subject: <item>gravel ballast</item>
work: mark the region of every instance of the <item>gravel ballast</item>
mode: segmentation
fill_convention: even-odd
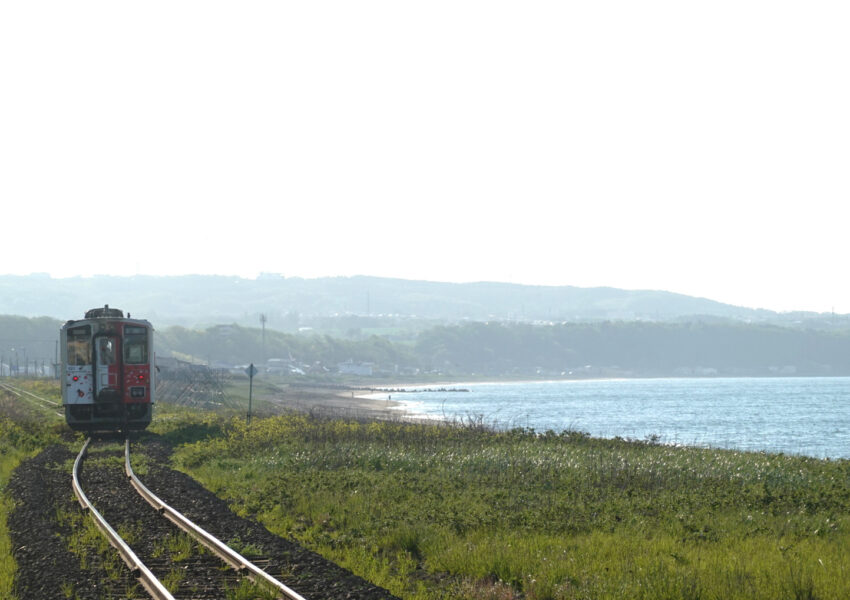
[[[16,504],[8,520],[14,556],[18,566],[14,588],[18,599],[91,599],[148,597],[121,562],[117,568],[111,551],[80,550],[81,533],[75,533],[83,521],[83,513],[71,488],[71,465],[76,454],[62,445],[50,447],[18,467],[7,487]],[[308,600],[337,599],[364,600],[391,600],[395,596],[293,542],[273,534],[256,521],[234,514],[225,503],[188,476],[167,467],[170,448],[152,437],[132,444],[132,456],[147,455],[145,472],[136,474],[154,494],[222,541],[237,540],[246,550],[245,555]],[[189,559],[172,559],[163,549],[165,541],[184,534],[137,495],[124,475],[118,450],[99,451],[97,442],[90,450],[80,481],[90,500],[116,530],[129,532],[132,548],[158,577],[170,574],[180,579],[176,598],[225,598],[224,591],[238,586],[238,576],[206,551],[195,551]]]

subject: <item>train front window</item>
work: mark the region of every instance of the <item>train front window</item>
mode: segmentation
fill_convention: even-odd
[[[124,342],[124,360],[125,364],[144,364],[148,362],[147,339],[145,336],[127,336]]]
[[[85,326],[69,330],[67,340],[67,364],[74,366],[87,366],[91,364],[91,345],[90,341],[91,331],[89,326]]]
[[[103,337],[98,339],[98,365],[111,365],[115,363],[115,343],[112,338]]]

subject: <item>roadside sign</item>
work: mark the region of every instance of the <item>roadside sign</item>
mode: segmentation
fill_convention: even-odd
[[[249,367],[245,369],[246,374],[250,377],[252,377],[258,373],[257,369],[254,366],[252,362]]]

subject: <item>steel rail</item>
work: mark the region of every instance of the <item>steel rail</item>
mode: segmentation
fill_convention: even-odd
[[[257,582],[258,579],[280,592],[289,600],[306,600],[305,598],[252,563],[240,554],[194,523],[153,494],[138,478],[134,473],[130,464],[130,440],[125,438],[125,471],[133,486],[145,500],[159,512],[193,537],[209,549],[232,567]]]
[[[37,395],[32,393],[27,390],[21,389],[4,382],[5,383],[0,383],[0,389],[3,389],[15,395],[24,400],[33,401],[23,395],[25,394],[40,402],[51,405],[43,408],[51,409],[61,407],[60,403]],[[64,413],[57,411],[54,412],[59,416],[64,417]]]
[[[155,600],[175,600],[173,596],[143,563],[96,509],[85,495],[79,482],[79,467],[87,451],[92,438],[88,438],[75,461],[73,469],[73,489],[84,511],[88,512],[98,527],[104,534],[112,546],[116,548],[124,561],[142,585]]]
[[[4,382],[5,383],[0,383],[0,387],[2,387],[20,396],[23,394],[30,396],[40,401],[50,404],[54,406],[59,406],[59,402],[42,397],[35,394],[26,390],[12,385]]]

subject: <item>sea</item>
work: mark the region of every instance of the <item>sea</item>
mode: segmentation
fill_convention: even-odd
[[[391,400],[400,411],[421,417],[479,423],[499,429],[524,428],[542,432],[580,431],[595,437],[647,440],[668,444],[783,453],[833,459],[850,458],[850,377],[777,378],[671,378],[456,384],[433,386],[411,386],[386,392],[375,397]]]

